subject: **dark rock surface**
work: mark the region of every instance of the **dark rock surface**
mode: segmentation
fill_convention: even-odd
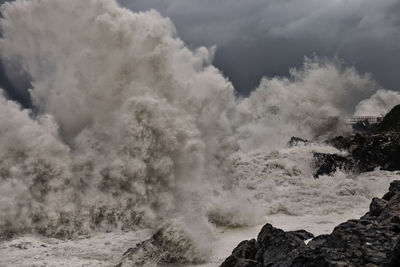
[[[378,167],[383,170],[393,171],[400,170],[400,105],[393,108],[383,119],[381,123],[373,127],[368,131],[362,134],[358,133],[352,136],[339,136],[328,140],[325,142],[340,150],[344,150],[348,151],[352,159],[349,163],[353,165],[352,169],[361,172],[373,171],[374,169]],[[342,166],[343,161],[340,157],[332,158],[333,163],[329,163],[333,173],[336,169],[336,165]],[[323,172],[325,174],[329,174],[330,170],[328,165]]]
[[[288,147],[291,147],[301,145],[306,145],[312,143],[311,141],[297,137],[293,137],[295,136],[291,137],[291,138],[288,143]]]
[[[384,117],[382,121],[378,126],[375,131],[378,132],[397,131],[399,131],[400,129],[400,105],[397,105]]]
[[[283,230],[275,228],[271,224],[266,224],[262,229],[256,240],[243,241],[233,250],[232,255],[225,260],[220,267],[243,266],[237,264],[240,263],[253,264],[245,266],[289,266],[290,263],[295,257],[301,249],[305,247],[304,237],[313,235],[304,230],[292,232],[284,232]]]
[[[370,207],[370,211],[358,220],[350,220],[337,226],[330,235],[317,236],[306,245],[294,232],[285,232],[268,224],[264,226],[256,240],[244,241],[235,249],[230,257],[221,265],[222,267],[241,266],[313,266],[317,267],[340,266],[400,266],[400,181],[394,181],[384,199],[374,198]],[[248,265],[239,265],[243,263]]]
[[[178,264],[196,264],[204,262],[205,256],[200,253],[186,233],[177,226],[175,225],[165,225],[158,230],[150,239],[146,240],[127,250],[123,255],[120,261],[117,265],[118,267],[133,266],[153,266],[173,264],[174,267]]]
[[[294,231],[289,231],[288,233],[294,234],[295,235],[301,239],[301,240],[305,240],[304,241],[309,239],[314,238],[314,235],[311,233],[304,230],[298,230]]]
[[[315,152],[314,155],[314,165],[317,170],[316,171],[314,175],[317,179],[320,175],[325,175],[333,173],[338,170],[346,171],[347,172],[351,171],[354,167],[354,162],[352,158],[350,157],[346,157],[335,154],[331,154],[319,153]]]

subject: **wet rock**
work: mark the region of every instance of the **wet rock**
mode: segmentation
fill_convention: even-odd
[[[204,262],[205,257],[195,246],[192,241],[185,232],[181,230],[179,226],[173,225],[166,225],[160,229],[149,239],[144,241],[129,249],[124,253],[122,258],[117,267],[132,266],[148,266],[152,264],[156,266],[168,264],[196,264]]]
[[[232,255],[233,255],[239,258],[248,259],[255,259],[257,249],[256,240],[255,239],[243,241],[233,250]]]
[[[300,145],[304,145],[311,144],[312,142],[308,140],[297,137],[291,137],[290,141],[288,143],[288,147],[291,147]]]
[[[285,232],[282,230],[276,228],[269,224],[266,224],[262,229],[256,240],[242,241],[233,251],[231,256],[229,257],[222,263],[221,267],[243,266],[236,264],[241,260],[246,260],[245,264],[254,264],[248,266],[289,266],[297,254],[300,249],[305,247],[304,238],[308,239],[307,237],[313,235],[304,230],[289,232]]]
[[[219,266],[222,267],[262,267],[261,263],[258,262],[254,260],[239,258],[233,255],[231,255]]]
[[[365,172],[372,171],[376,168],[378,168],[391,171],[400,170],[400,104],[391,110],[383,119],[381,123],[377,125],[365,132],[346,137],[340,136],[328,140],[325,142],[341,150],[347,150],[351,155],[354,160],[356,169],[361,172]]]
[[[311,233],[307,231],[303,230],[296,230],[298,231],[293,231],[287,232],[293,234],[302,240],[304,240],[304,241],[309,239],[314,238],[314,235]]]
[[[383,199],[377,198],[373,198],[371,203],[370,206],[370,210],[369,215],[372,216],[379,216],[384,208],[386,207],[387,203],[387,201]]]
[[[391,132],[387,133],[368,135],[358,139],[354,138],[351,146],[355,147],[351,151],[352,157],[357,161],[357,165],[361,172],[372,171],[376,168],[379,167],[384,170],[394,171],[395,170],[400,170],[400,132]]]
[[[387,201],[391,199],[394,195],[400,192],[400,181],[398,180],[396,180],[391,183],[389,188],[389,192],[384,195],[383,198],[383,199]]]
[[[397,105],[384,117],[381,123],[377,126],[376,131],[377,132],[397,131],[399,131],[400,129],[400,105]]]
[[[325,141],[325,143],[326,143],[340,150],[347,150],[350,148],[352,141],[352,137],[337,136],[337,137],[332,138]]]
[[[331,154],[319,153],[315,152],[314,155],[314,166],[316,167],[317,171],[315,172],[314,177],[317,178],[321,175],[328,175],[340,170],[348,172],[352,170],[354,167],[354,162],[352,158],[348,157],[341,156],[336,154]]]
[[[350,154],[354,162],[354,165],[358,171],[363,172],[372,171],[378,167],[384,170],[394,171],[395,170],[400,170],[400,132],[387,132],[381,133],[357,134],[351,137],[343,137],[341,136],[325,141],[329,144],[340,150],[347,150]]]
[[[262,266],[289,266],[294,258],[302,247],[306,247],[304,241],[292,233],[284,232],[283,230],[275,228],[271,224],[266,224],[262,229],[257,238],[257,252],[255,257],[256,261],[262,263]]]
[[[380,266],[389,267],[400,266],[400,194],[399,190],[400,181],[393,181],[390,187],[392,195],[388,200],[373,198],[369,213],[357,220],[350,220],[337,226],[331,234],[314,237],[306,246],[302,240],[297,234],[303,234],[303,231],[287,232],[275,228],[268,224],[263,227],[256,241],[252,240],[241,244],[233,254],[226,260],[222,266],[226,267],[242,265],[233,265],[248,256],[252,263],[256,262],[261,265],[248,265],[252,266],[278,266],[282,267],[291,266],[313,266],[317,267],[346,266]],[[230,262],[235,262],[231,266]]]
[[[388,262],[386,266],[387,267],[396,267],[400,266],[400,238],[398,238],[395,246],[392,252],[388,254]]]

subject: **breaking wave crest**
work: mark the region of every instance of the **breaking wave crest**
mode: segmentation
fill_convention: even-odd
[[[41,0],[19,1],[3,4],[1,25],[3,32],[0,48],[4,60],[17,63],[32,79],[31,96],[34,110],[24,110],[19,105],[0,95],[0,232],[2,240],[15,234],[36,233],[47,236],[66,238],[95,231],[128,230],[145,227],[156,227],[175,218],[194,235],[204,244],[204,238],[212,238],[211,223],[233,226],[258,223],[266,212],[254,210],[251,198],[241,190],[253,190],[248,184],[241,186],[239,181],[249,166],[243,158],[249,157],[262,148],[269,150],[282,148],[292,134],[316,139],[347,131],[343,118],[355,111],[351,109],[361,100],[370,96],[380,88],[369,75],[359,75],[353,68],[342,67],[339,63],[317,58],[306,59],[303,68],[291,70],[291,78],[264,78],[259,87],[246,99],[235,98],[233,85],[211,64],[214,48],[200,48],[190,51],[177,36],[171,22],[154,11],[135,13],[118,6],[114,0]],[[359,108],[391,99],[380,95],[395,93],[381,90],[369,100],[361,103]],[[295,176],[307,171],[307,163],[298,168],[292,165],[287,171]],[[287,179],[286,167],[270,161],[271,170],[278,169],[286,174],[277,178]],[[379,111],[390,108],[390,104],[380,104]],[[264,193],[274,189],[268,184]],[[266,172],[268,177],[274,174]]]

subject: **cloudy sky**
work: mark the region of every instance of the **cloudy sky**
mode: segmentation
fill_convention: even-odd
[[[190,48],[217,45],[214,63],[233,83],[238,92],[244,96],[257,86],[262,76],[284,76],[288,74],[289,68],[301,65],[305,56],[317,55],[332,58],[337,57],[349,65],[354,66],[362,73],[369,72],[384,88],[400,91],[400,0],[229,0],[118,0],[121,5],[136,11],[155,9],[172,20],[176,27],[178,34]],[[6,89],[10,96],[29,107],[29,95],[26,90],[30,86],[26,80],[20,77],[17,82],[7,79],[0,63],[0,86]],[[1,3],[10,0],[0,0]]]
[[[370,72],[383,87],[394,90],[400,90],[400,0],[238,0],[119,0],[120,4],[135,11],[155,9],[173,21],[181,38],[191,47],[217,45],[218,49],[213,63],[224,72],[234,84],[238,91],[245,94],[257,86],[262,76],[286,75],[290,67],[302,65],[304,56],[314,55],[340,58],[350,65],[354,66],[361,72]]]

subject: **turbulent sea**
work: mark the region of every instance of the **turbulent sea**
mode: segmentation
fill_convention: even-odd
[[[266,222],[287,230],[305,229],[315,234],[329,233],[340,222],[363,215],[367,210],[372,197],[383,195],[392,180],[400,178],[400,173],[379,171],[361,174],[337,172],[331,176],[313,177],[313,152],[345,153],[323,143],[326,138],[352,132],[345,119],[354,115],[382,115],[400,101],[400,93],[382,89],[368,74],[362,74],[338,61],[321,58],[305,58],[303,68],[291,69],[289,77],[265,77],[249,97],[237,97],[231,83],[212,63],[215,47],[202,47],[191,50],[180,40],[171,21],[154,11],[136,13],[120,7],[114,0],[19,0],[2,5],[0,51],[11,79],[18,80],[22,75],[31,79],[30,94],[33,108],[29,110],[8,99],[5,93],[0,95],[0,266],[108,266],[117,264],[126,250],[147,239],[158,229],[168,227],[165,244],[178,244],[176,257],[183,259],[184,265],[217,266],[241,240],[253,238]],[[136,259],[150,266],[163,263],[163,251],[151,257]],[[291,136],[298,136],[315,142],[291,147],[286,146]]]

